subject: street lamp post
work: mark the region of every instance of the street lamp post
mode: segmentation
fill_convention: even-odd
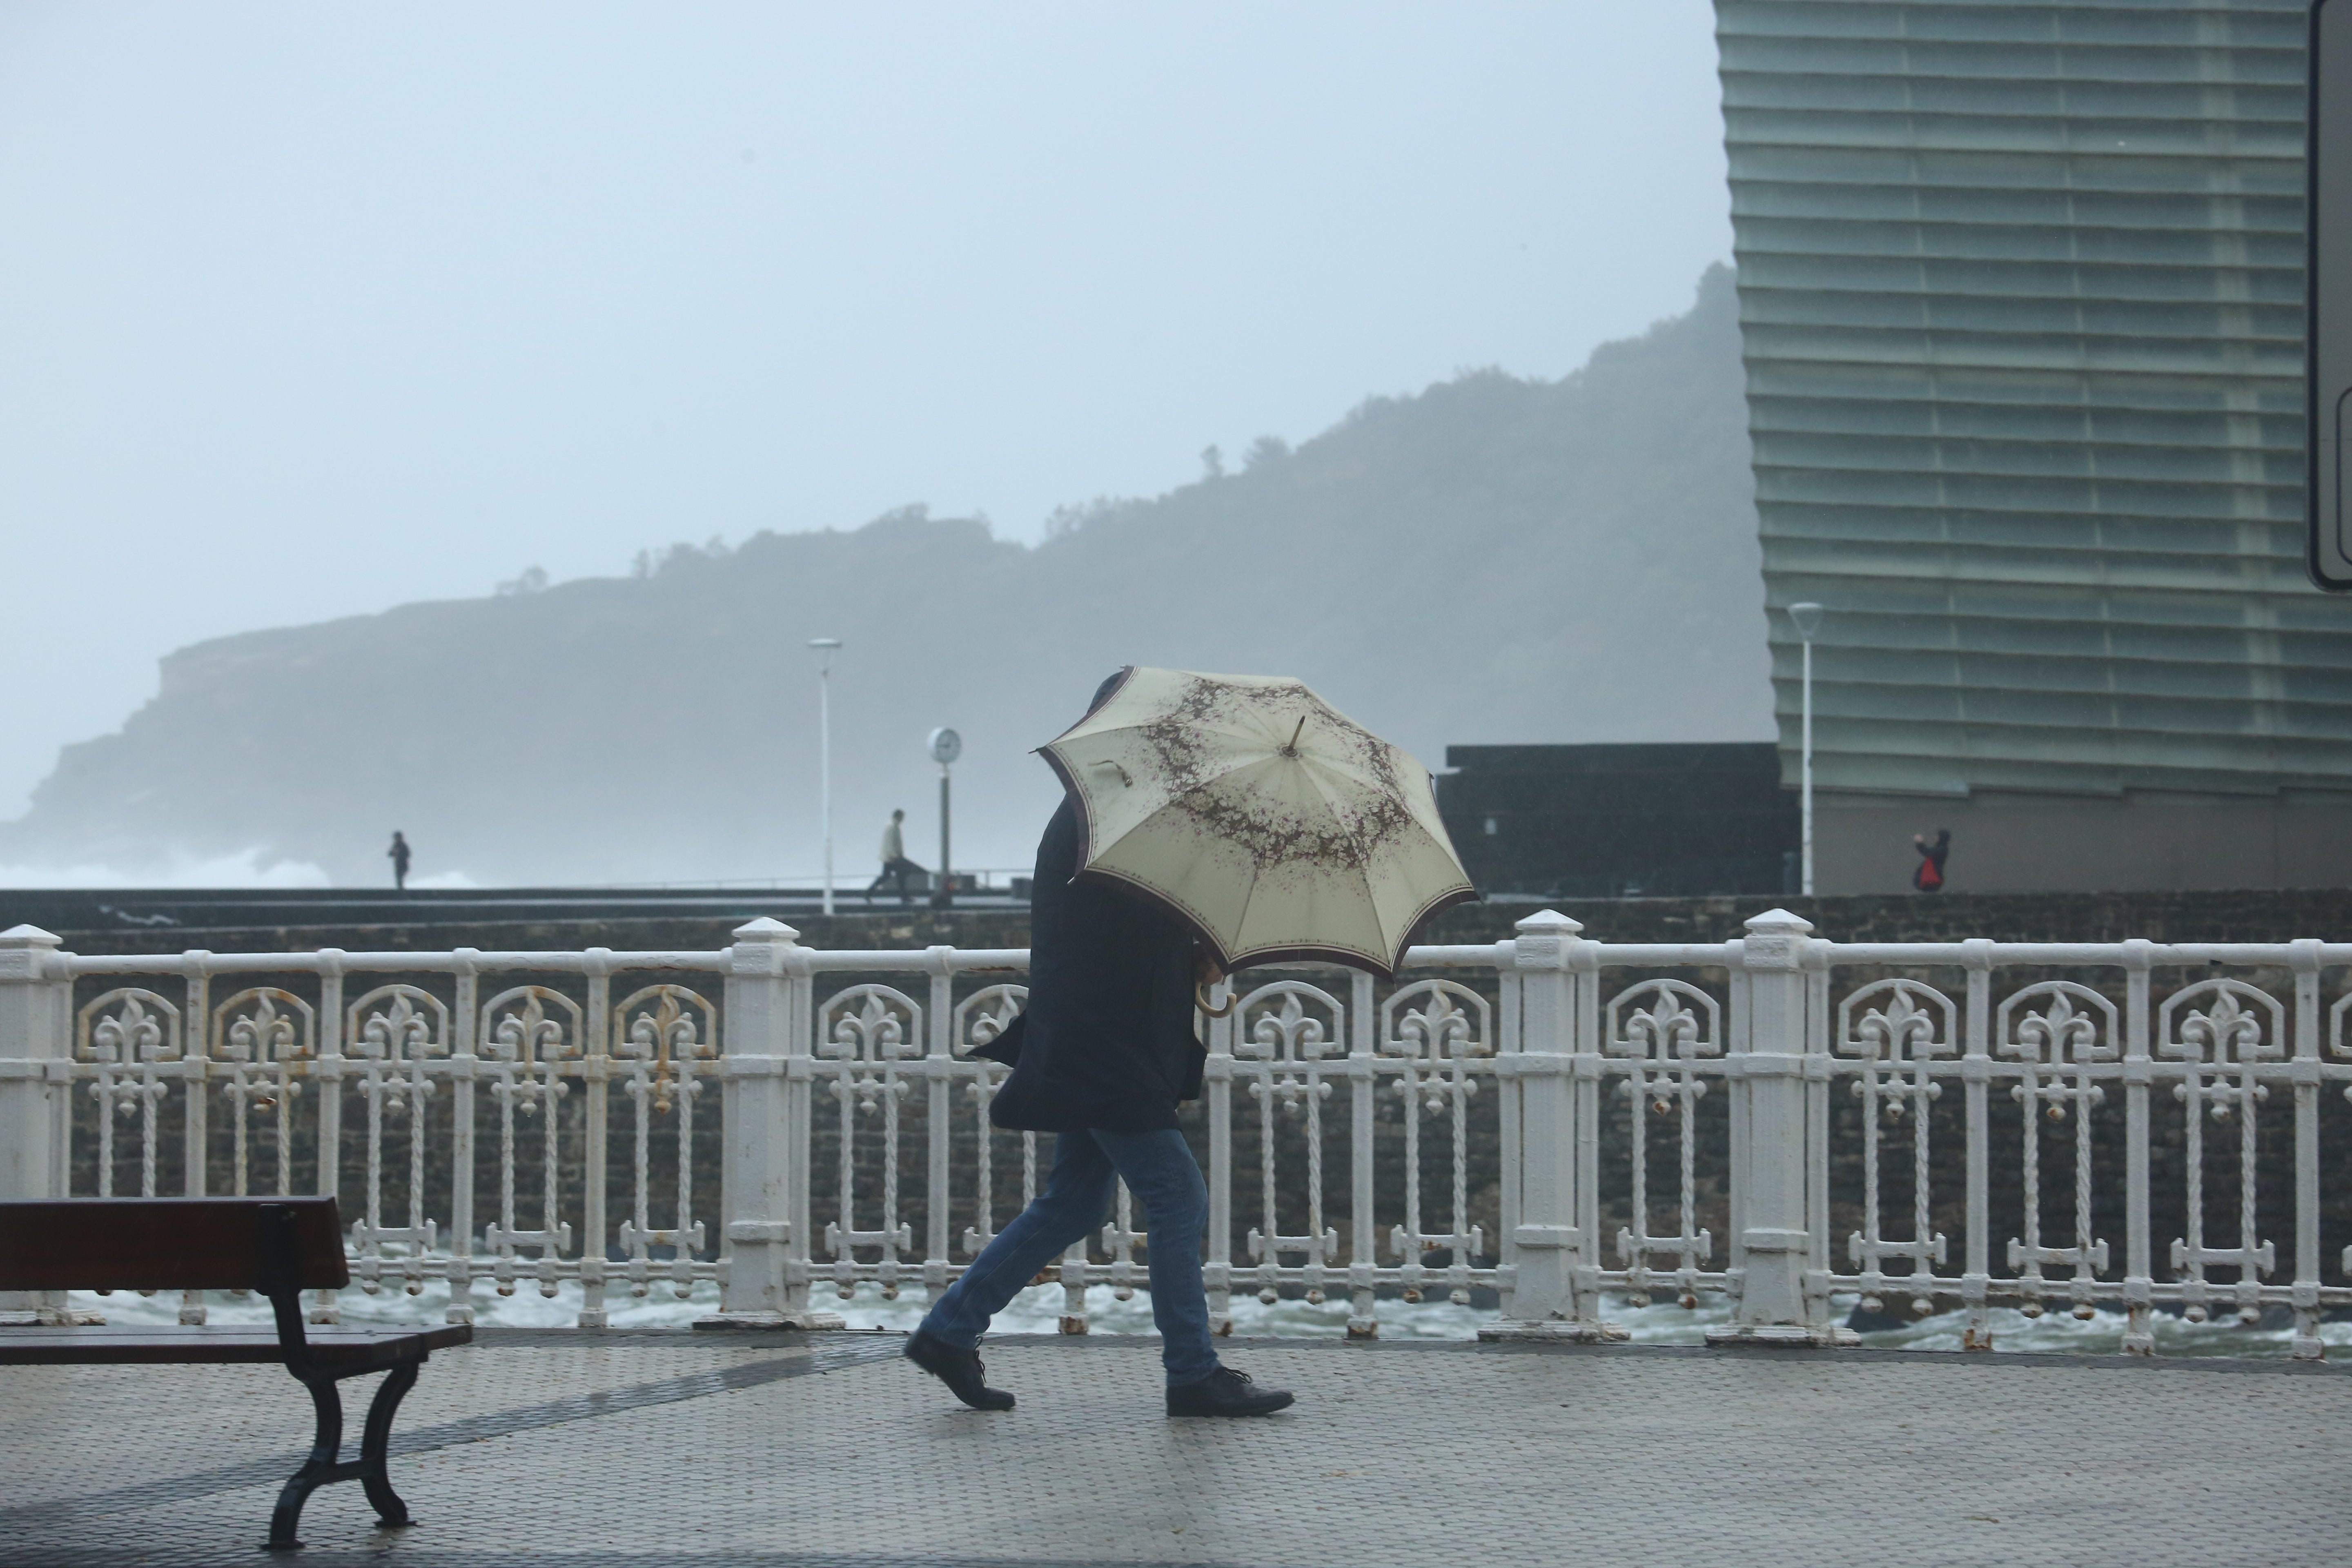
[[[1789,614],[1801,642],[1801,892],[1809,898],[1814,894],[1814,810],[1812,772],[1812,643],[1820,626],[1823,606],[1815,602],[1802,602],[1789,605]]]
[[[940,727],[931,731],[927,742],[929,755],[940,765],[940,841],[939,883],[932,900],[934,907],[944,909],[952,905],[952,884],[950,868],[950,764],[961,755],[961,735],[951,728]]]
[[[830,743],[829,675],[834,656],[843,646],[841,639],[831,637],[810,638],[808,646],[821,654],[820,686],[820,748],[821,814],[824,839],[823,912],[827,916],[835,914],[835,871],[833,824],[830,788]]]

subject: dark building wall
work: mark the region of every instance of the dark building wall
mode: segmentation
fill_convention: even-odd
[[[1917,859],[1911,836],[1948,826],[1954,836],[1945,870],[1949,890],[2021,894],[2057,888],[2089,892],[2176,889],[2352,888],[2352,795],[2315,792],[2259,797],[2136,791],[2106,797],[1979,790],[1968,797],[1887,796],[1824,793],[1816,797],[1816,887],[1826,894],[1894,893],[1906,889]]]
[[[1769,743],[1453,746],[1446,752],[1450,773],[1437,778],[1440,812],[1472,879],[1485,891],[1593,897],[1778,892],[1784,887],[1785,859],[1800,844],[1795,798],[1781,787],[1776,747]]]
[[[1915,830],[1952,826],[1954,885],[2009,889],[2276,887],[2344,881],[2352,809],[2352,605],[2315,592],[2303,575],[2305,0],[2100,0],[2022,5],[1961,0],[1717,0],[1718,37],[1748,390],[1784,776],[1797,781],[1802,651],[1789,605],[1824,606],[1812,652],[1817,886],[1830,892],[1903,887]]]

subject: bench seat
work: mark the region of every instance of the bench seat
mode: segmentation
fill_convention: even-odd
[[[299,1520],[307,1498],[320,1486],[358,1480],[383,1526],[409,1523],[409,1510],[389,1482],[386,1462],[394,1417],[431,1351],[466,1343],[473,1337],[467,1324],[421,1329],[308,1328],[301,1292],[339,1290],[350,1282],[336,1199],[321,1197],[117,1198],[0,1201],[0,1291],[223,1290],[257,1292],[269,1300],[276,1331],[244,1326],[110,1325],[0,1328],[0,1365],[278,1363],[308,1390],[314,1408],[314,1436],[310,1457],[280,1489],[266,1543],[272,1551],[299,1548]],[[382,1374],[363,1425],[358,1458],[343,1460],[343,1413],[339,1381]]]
[[[262,1363],[284,1365],[288,1350],[275,1331],[257,1327],[128,1326],[0,1328],[0,1365]],[[473,1338],[470,1326],[452,1325],[419,1331],[310,1328],[304,1339],[311,1361],[338,1369],[368,1370],[414,1360],[429,1352],[466,1344]]]

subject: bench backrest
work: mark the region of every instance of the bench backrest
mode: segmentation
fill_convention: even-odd
[[[337,1204],[333,1197],[88,1199],[0,1203],[0,1290],[63,1289],[245,1289],[259,1291],[342,1288],[348,1281]]]

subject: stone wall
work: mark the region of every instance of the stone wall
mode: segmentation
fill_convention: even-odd
[[[2284,942],[2306,937],[2352,941],[2352,888],[2276,890],[1845,896],[1811,899],[1766,895],[1664,899],[1559,900],[1549,905],[1582,922],[1588,937],[1611,942],[1706,942],[1739,937],[1745,919],[1776,906],[1811,920],[1822,936],[1851,942],[1956,941],[1976,936],[2005,941],[2108,942],[2138,938],[2162,942]],[[220,952],[301,951],[331,946],[354,951],[443,951],[460,946],[509,951],[544,951],[601,946],[621,950],[712,949],[728,944],[733,920],[657,917],[289,926],[209,925],[59,931],[68,950],[91,953],[167,953],[197,947]],[[1012,912],[912,910],[883,914],[780,914],[809,945],[825,948],[1017,947],[1027,945],[1026,916]],[[1446,943],[1499,941],[1538,904],[1496,902],[1458,907],[1438,917],[1421,940]]]

